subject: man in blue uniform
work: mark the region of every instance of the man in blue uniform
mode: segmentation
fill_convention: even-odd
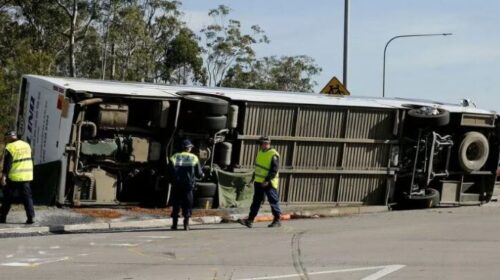
[[[179,211],[181,207],[184,220],[184,230],[189,230],[189,218],[191,217],[193,202],[193,192],[196,178],[202,178],[203,174],[200,166],[198,157],[191,153],[193,146],[190,140],[183,140],[183,151],[175,154],[169,159],[173,170],[173,178],[172,201],[173,207],[171,216],[172,218],[172,230],[177,230]]]
[[[17,138],[17,133],[14,131],[10,131],[5,134],[5,139],[7,143],[4,154],[4,163],[0,183],[3,188],[3,198],[2,205],[0,209],[0,223],[6,223],[6,218],[10,210],[14,195],[16,191],[22,195],[22,199],[26,213],[27,219],[26,224],[33,224],[35,215],[30,184],[33,179],[33,165],[31,148],[29,144]]]
[[[279,176],[278,172],[279,168],[279,155],[277,151],[271,147],[271,139],[265,135],[259,138],[260,148],[256,158],[255,165],[254,192],[253,201],[250,208],[250,212],[247,219],[239,220],[239,223],[250,228],[253,226],[253,222],[258,213],[259,210],[264,199],[264,195],[266,195],[270,205],[272,213],[274,217],[273,222],[267,226],[270,227],[280,227],[281,225],[280,219],[281,213],[279,202],[278,186],[279,184]]]

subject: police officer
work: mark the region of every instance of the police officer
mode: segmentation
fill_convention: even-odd
[[[203,177],[202,171],[200,166],[198,157],[191,153],[193,146],[192,142],[187,139],[183,141],[183,146],[184,150],[182,152],[174,154],[170,159],[173,170],[173,187],[172,192],[173,204],[173,208],[171,216],[173,220],[171,230],[177,230],[179,211],[181,207],[184,220],[184,230],[189,230],[189,218],[191,217],[193,202],[193,191],[195,184],[195,179]]]
[[[33,224],[35,215],[30,184],[33,179],[33,163],[32,159],[31,148],[29,144],[23,141],[18,139],[15,131],[10,131],[5,134],[7,144],[5,148],[3,168],[1,180],[1,184],[3,188],[3,192],[4,196],[0,210],[0,223],[5,223],[9,210],[10,210],[14,194],[17,190],[22,196],[24,206],[27,218],[26,224]]]
[[[257,215],[264,198],[264,195],[266,195],[270,205],[274,218],[272,222],[268,227],[280,227],[281,225],[280,219],[281,213],[279,202],[278,188],[279,182],[278,172],[279,168],[279,155],[277,151],[271,148],[271,142],[270,138],[266,136],[259,137],[260,149],[256,157],[254,179],[254,192],[253,201],[250,208],[248,219],[239,220],[239,223],[250,228],[253,226],[253,221]]]

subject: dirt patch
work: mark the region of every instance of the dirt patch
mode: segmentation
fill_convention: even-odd
[[[194,208],[192,217],[214,216],[225,216],[226,214],[226,213],[220,210],[212,209],[195,209]]]
[[[120,218],[123,214],[118,211],[109,209],[102,209],[82,208],[78,208],[76,209],[72,209],[73,211],[81,214],[84,215],[96,218],[106,218],[113,219]]]
[[[127,210],[132,212],[145,214],[150,215],[164,216],[168,216],[169,217],[171,213],[171,208],[147,208],[137,207],[133,207],[128,209]]]

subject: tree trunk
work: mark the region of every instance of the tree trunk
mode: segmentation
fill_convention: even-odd
[[[111,54],[112,58],[111,71],[110,78],[111,80],[115,80],[116,70],[116,52],[115,43],[113,42],[111,46]]]
[[[107,58],[108,37],[109,33],[109,23],[107,27],[106,26],[105,35],[103,45],[102,63],[101,68],[101,78],[103,81],[106,77]]]
[[[69,54],[70,64],[70,76],[72,77],[76,77],[76,71],[75,50],[75,35],[76,31],[75,29],[77,22],[78,11],[77,4],[77,0],[73,0],[73,12],[71,21],[70,34]]]
[[[72,77],[76,77],[75,69],[76,67],[75,56],[75,52],[74,48],[75,46],[75,42],[74,29],[72,25],[70,37],[69,51],[69,55],[70,65],[69,64],[70,70],[70,76]]]

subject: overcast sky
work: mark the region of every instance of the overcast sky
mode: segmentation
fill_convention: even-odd
[[[500,0],[350,0],[350,29],[348,87],[353,96],[382,96],[383,49],[387,41],[393,36],[407,34],[452,32],[452,36],[405,38],[395,39],[388,47],[386,62],[386,96],[419,98],[456,103],[460,99],[466,97],[471,99],[482,108],[500,111]],[[207,15],[208,10],[222,4],[229,6],[232,10],[230,18],[239,19],[245,28],[258,23],[271,39],[270,44],[257,47],[257,56],[282,55],[307,55],[312,57],[323,70],[322,74],[316,77],[318,91],[335,75],[342,81],[343,29],[343,0],[183,0],[182,9],[185,13],[185,20],[192,29],[197,30],[212,22]]]

